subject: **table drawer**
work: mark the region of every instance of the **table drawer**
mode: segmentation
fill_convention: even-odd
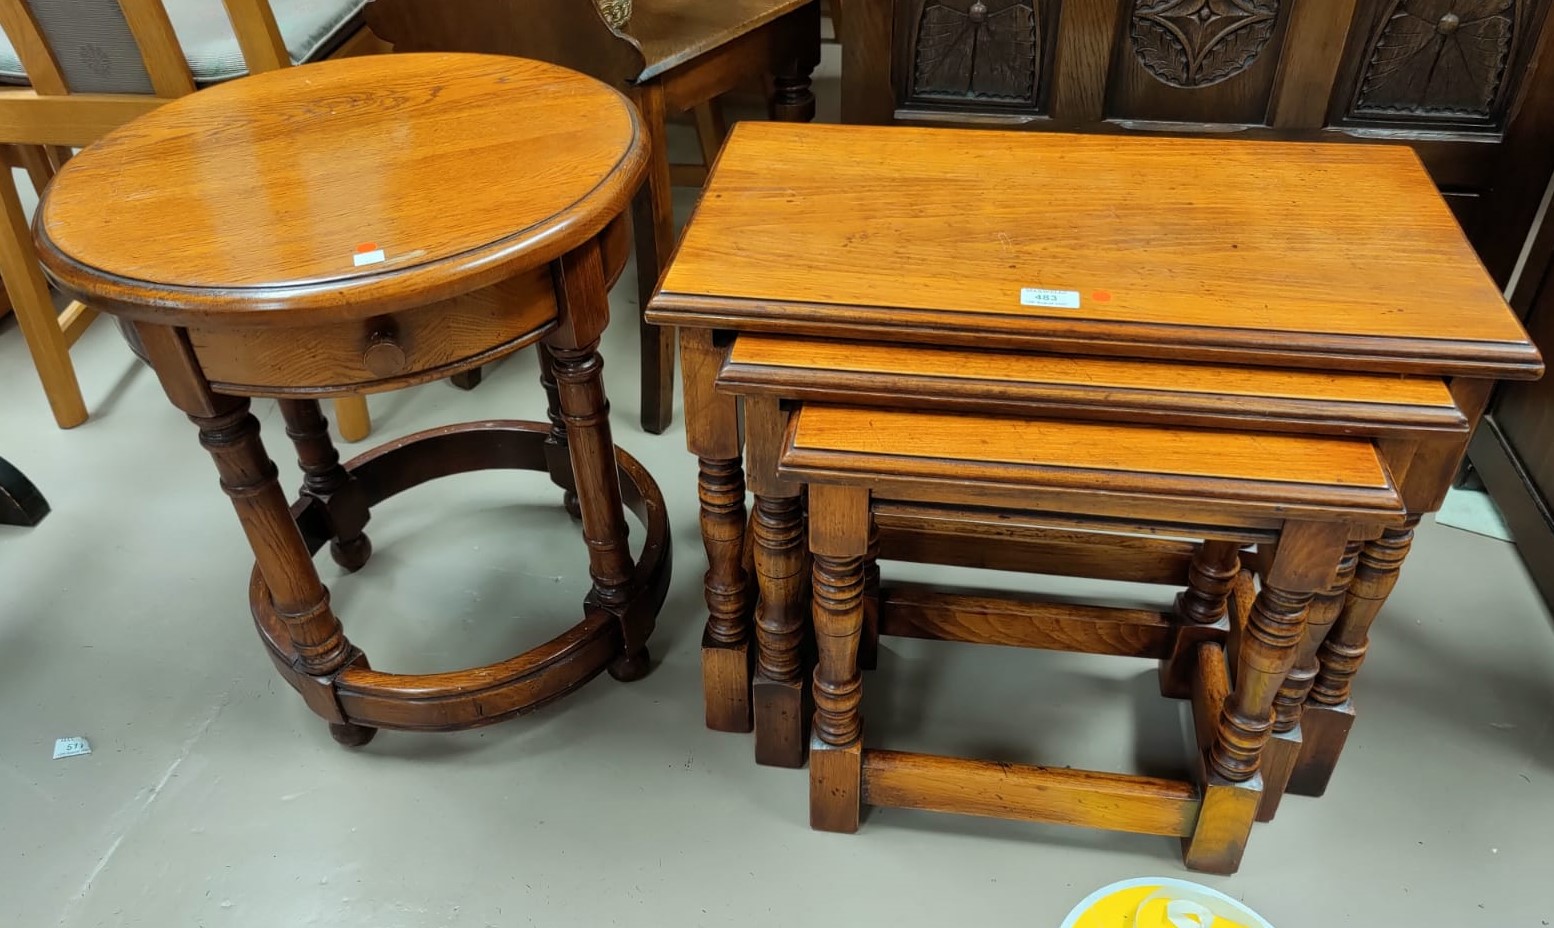
[[[557,312],[549,267],[543,266],[487,288],[427,306],[367,319],[302,327],[235,329],[189,329],[190,341],[208,380],[217,391],[242,395],[327,394],[391,389],[457,372],[471,360],[514,349],[537,339],[554,325]]]

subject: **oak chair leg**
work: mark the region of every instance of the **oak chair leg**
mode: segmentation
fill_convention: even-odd
[[[69,342],[62,328],[36,253],[30,229],[12,177],[0,178],[0,207],[5,211],[0,226],[0,271],[21,331],[57,425],[61,428],[72,428],[85,422],[88,415],[69,353]]]
[[[544,449],[549,476],[554,484],[563,491],[563,506],[573,519],[581,519],[575,479],[572,471],[565,419],[561,413],[560,398],[553,369],[554,361],[549,348],[543,344],[538,347],[540,367],[540,381],[547,398],[547,416],[550,426]]]
[[[21,167],[26,171],[35,190],[40,197],[57,171],[44,147],[33,145],[15,145],[9,146],[14,165]]]
[[[1302,745],[1288,784],[1288,791],[1301,795],[1320,796],[1325,792],[1356,717],[1351,698],[1353,680],[1368,649],[1368,631],[1396,584],[1401,566],[1410,548],[1417,519],[1412,519],[1407,525],[1388,529],[1377,539],[1367,542],[1360,551],[1354,577],[1335,627],[1318,650],[1319,669],[1302,711]]]
[[[474,390],[482,381],[483,375],[483,368],[478,367],[453,375],[448,378],[450,384],[459,389],[466,391]]]
[[[1315,681],[1318,671],[1318,650],[1332,628],[1342,609],[1349,586],[1354,578],[1358,558],[1363,542],[1351,540],[1346,546],[1331,584],[1314,598],[1307,614],[1307,623],[1292,666],[1275,698],[1273,734],[1265,751],[1263,764],[1264,792],[1257,821],[1271,821],[1276,814],[1301,750],[1302,738],[1302,707]]]
[[[869,536],[869,493],[865,488],[811,484],[809,534],[813,563],[812,606],[818,653],[813,685],[815,710],[810,756],[810,825],[817,830],[851,833],[859,828],[862,800],[861,673],[857,663],[864,622],[864,562]]]
[[[371,434],[371,420],[365,396],[347,396],[334,399],[334,410],[339,430],[343,440],[351,443],[362,441]]]
[[[331,535],[330,548],[332,559],[345,570],[354,572],[364,567],[371,555],[372,547],[364,529],[370,517],[369,508],[359,486],[340,463],[339,455],[329,438],[328,425],[317,400],[279,400],[288,435],[297,450],[299,465],[305,475],[301,495],[317,500],[327,512]]]
[[[639,313],[644,313],[675,245],[675,236],[669,160],[665,124],[667,115],[663,87],[655,81],[634,88],[634,96],[646,128],[649,153],[647,176],[633,200],[633,221],[637,260]],[[641,340],[641,425],[648,433],[662,434],[672,422],[675,355],[674,330],[653,325],[639,318]]]
[[[1190,563],[1187,589],[1178,595],[1175,604],[1177,623],[1170,655],[1161,661],[1159,668],[1160,691],[1164,697],[1181,699],[1190,696],[1193,667],[1199,644],[1212,637],[1223,638],[1228,629],[1228,602],[1235,579],[1240,569],[1240,545],[1234,541],[1210,540],[1199,546]]]
[[[1348,536],[1348,527],[1339,523],[1289,522],[1284,526],[1273,563],[1254,604],[1235,659],[1234,685],[1219,718],[1206,763],[1203,805],[1194,834],[1188,838],[1185,849],[1186,864],[1192,869],[1232,874],[1238,867],[1261,799],[1263,784],[1259,775],[1263,751],[1272,732],[1274,699],[1295,659],[1297,647],[1303,635],[1307,608],[1318,590],[1330,585]]]

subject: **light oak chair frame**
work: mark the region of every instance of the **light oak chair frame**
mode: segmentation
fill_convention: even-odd
[[[0,0],[0,22],[32,84],[0,90],[0,145],[7,145],[5,163],[26,168],[40,195],[53,171],[67,161],[72,149],[87,146],[109,132],[161,106],[198,89],[184,53],[161,0],[117,0],[141,54],[155,94],[73,93],[56,57],[26,0]],[[56,421],[61,428],[73,428],[89,418],[69,352],[97,314],[77,301],[58,314],[42,272],[16,185],[8,179],[0,184],[0,272]],[[222,0],[250,74],[290,66],[291,60],[268,0]],[[335,409],[342,437],[352,442],[365,437],[371,428],[365,398],[352,397],[336,400]],[[364,27],[338,47],[331,57],[376,53],[386,48]]]

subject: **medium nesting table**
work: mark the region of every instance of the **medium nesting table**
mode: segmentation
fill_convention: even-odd
[[[630,244],[623,214],[643,177],[646,154],[640,120],[623,95],[575,72],[522,59],[472,55],[410,55],[333,61],[246,78],[182,99],[105,137],[60,172],[40,207],[36,234],[47,271],[72,297],[132,321],[169,399],[197,425],[257,558],[249,593],[256,625],[278,669],[343,744],[362,745],[379,729],[456,730],[498,721],[563,695],[605,669],[621,680],[647,672],[646,644],[669,579],[668,528],[661,495],[645,469],[613,445],[597,345],[608,320],[607,290],[623,269]],[[422,676],[375,671],[347,637],[311,558],[324,545],[348,571],[363,568],[372,550],[364,530],[374,504],[432,479],[487,468],[547,472],[583,525],[592,583],[579,625],[527,653],[484,667]],[[392,442],[341,466],[317,402],[321,398],[399,388],[467,371],[530,345],[539,345],[551,422],[486,421],[433,429]],[[288,507],[249,407],[254,396],[277,398],[305,476],[300,501]],[[625,516],[628,507],[646,524],[640,556],[631,557]]]

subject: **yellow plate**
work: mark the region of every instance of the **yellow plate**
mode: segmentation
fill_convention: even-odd
[[[1202,885],[1174,878],[1139,878],[1114,883],[1094,892],[1077,906],[1062,923],[1061,928],[1273,928],[1267,921],[1237,900]]]

